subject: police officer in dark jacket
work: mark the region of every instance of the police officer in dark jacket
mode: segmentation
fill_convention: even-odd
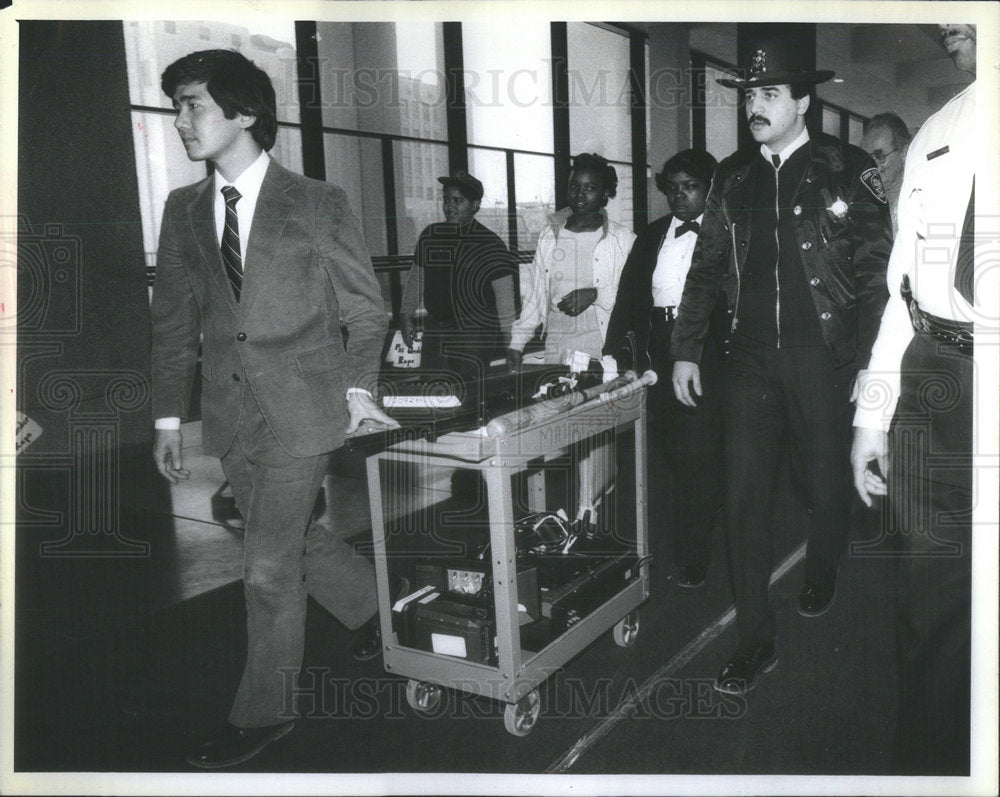
[[[774,618],[768,606],[767,591],[772,565],[772,497],[780,454],[788,441],[812,510],[799,612],[807,617],[822,614],[833,603],[839,562],[849,525],[852,480],[849,462],[852,416],[851,387],[858,370],[866,368],[887,296],[885,273],[891,242],[891,222],[877,166],[865,152],[822,133],[809,134],[804,120],[813,86],[832,77],[834,72],[804,69],[799,48],[792,38],[755,42],[745,78],[719,79],[723,85],[742,90],[750,131],[758,145],[739,151],[722,162],[716,172],[671,343],[674,391],[680,401],[693,406],[702,392],[698,367],[720,289],[724,292],[731,315],[730,351],[724,367],[724,406],[727,536],[739,631],[739,648],[715,680],[717,690],[741,695],[776,664]]]

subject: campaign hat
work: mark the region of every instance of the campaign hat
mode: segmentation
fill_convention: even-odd
[[[793,36],[755,39],[743,49],[748,61],[742,64],[738,73],[726,78],[718,78],[717,82],[726,87],[742,89],[773,85],[802,83],[817,84],[831,79],[836,73],[831,70],[815,70],[808,61],[809,50]]]

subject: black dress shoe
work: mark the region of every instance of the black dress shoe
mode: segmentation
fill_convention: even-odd
[[[774,644],[771,642],[765,645],[758,645],[746,651],[740,650],[731,658],[721,670],[714,683],[714,688],[718,691],[730,694],[741,695],[753,689],[756,685],[761,674],[769,672],[777,665],[777,656],[774,649]]]
[[[377,657],[381,651],[381,636],[379,615],[377,613],[362,626],[352,647],[352,655],[355,660],[366,661]]]
[[[236,765],[249,760],[259,753],[269,744],[290,732],[294,726],[294,720],[279,724],[253,728],[242,728],[227,724],[221,733],[196,747],[187,757],[187,762],[194,766],[207,769],[217,769]]]
[[[798,610],[799,614],[808,617],[815,617],[821,615],[827,611],[833,603],[836,593],[836,580],[826,584],[806,584],[800,593]]]
[[[679,572],[677,582],[679,586],[691,589],[700,587],[704,585],[706,578],[708,567],[707,565],[687,565],[679,567]]]
[[[359,630],[357,637],[352,647],[352,658],[361,661],[371,660],[380,654],[382,647],[382,641],[379,615],[377,611]],[[409,588],[409,581],[404,577],[393,576],[390,580],[391,604],[405,595]]]

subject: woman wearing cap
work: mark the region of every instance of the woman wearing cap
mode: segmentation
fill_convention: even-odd
[[[516,311],[515,276],[517,272],[517,261],[497,235],[475,220],[484,191],[481,182],[465,171],[457,171],[450,175],[437,178],[443,186],[443,208],[446,221],[430,224],[420,235],[414,253],[414,264],[403,293],[400,314],[400,328],[404,343],[411,348],[415,332],[414,314],[422,300],[426,310],[421,368],[449,370],[465,378],[473,378],[482,372],[494,358],[502,358]]]
[[[533,262],[521,268],[520,283],[523,306],[519,317],[513,324],[508,359],[511,368],[520,367],[524,347],[542,323],[545,339],[545,363],[569,363],[578,352],[590,359],[600,359],[622,271],[635,237],[629,229],[608,217],[605,206],[616,193],[618,179],[614,168],[599,154],[580,154],[574,160],[568,186],[569,207],[550,215],[548,225],[540,234]],[[610,448],[602,445],[581,458],[579,521],[595,523],[596,507],[611,483]]]

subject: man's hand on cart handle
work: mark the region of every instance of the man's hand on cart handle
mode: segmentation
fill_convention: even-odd
[[[359,429],[363,421],[367,420],[371,423],[372,431],[399,428],[399,422],[392,418],[377,406],[373,397],[366,392],[352,391],[347,396],[349,415],[349,423],[346,429],[346,434],[351,435]]]

